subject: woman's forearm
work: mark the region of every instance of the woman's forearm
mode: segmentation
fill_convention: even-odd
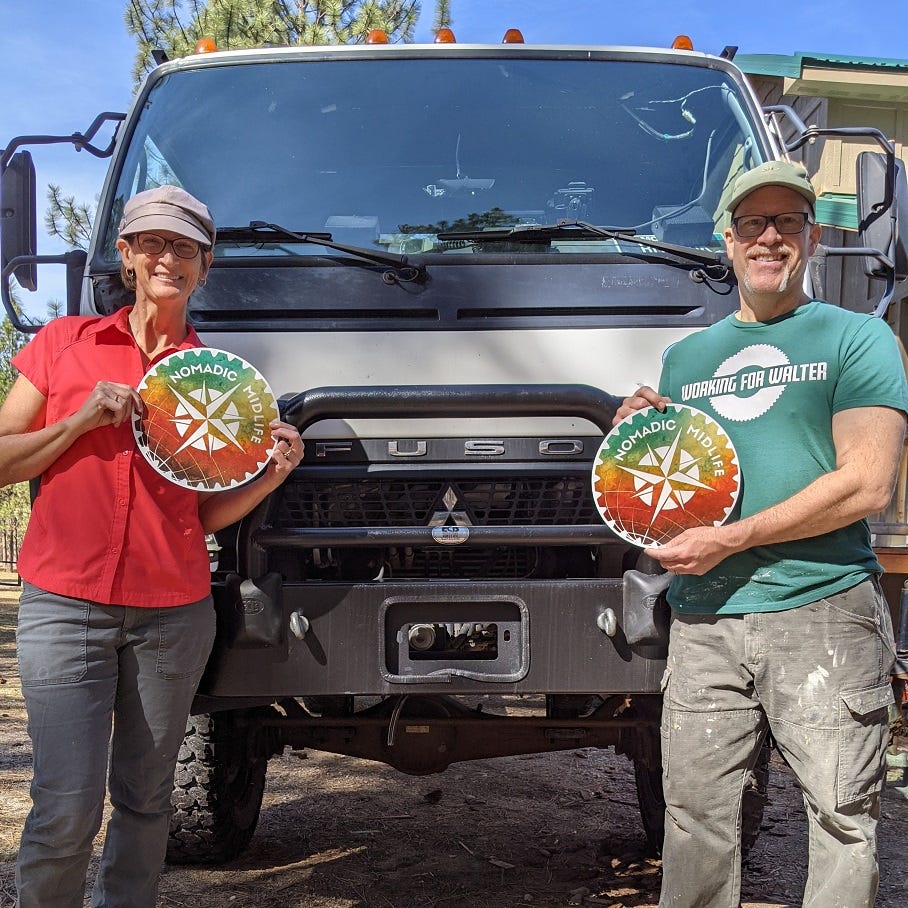
[[[80,433],[74,429],[72,418],[67,418],[59,422],[34,431],[0,436],[0,487],[33,479],[40,475],[73,443]]]

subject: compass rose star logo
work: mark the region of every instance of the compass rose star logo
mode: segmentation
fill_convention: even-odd
[[[242,420],[231,396],[240,384],[221,392],[209,388],[203,383],[201,387],[185,395],[171,384],[170,389],[178,401],[172,421],[180,435],[184,440],[176,455],[189,447],[210,453],[231,444],[242,450],[242,445],[236,435]]]
[[[639,460],[636,468],[620,465],[620,469],[630,474],[634,478],[635,496],[648,505],[653,507],[651,525],[662,512],[684,507],[699,489],[711,490],[710,486],[699,481],[698,460],[680,445],[681,431],[668,446],[654,448],[647,447],[647,453]]]

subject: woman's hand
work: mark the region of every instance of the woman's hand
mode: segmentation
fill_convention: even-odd
[[[118,427],[131,417],[133,412],[143,412],[143,403],[137,391],[129,385],[107,381],[99,381],[80,408],[70,418],[73,429],[79,434],[107,425]]]
[[[271,462],[273,469],[273,474],[279,477],[282,483],[303,458],[304,446],[297,429],[293,426],[279,420],[273,420],[270,424],[271,436],[275,443],[271,451]]]
[[[667,403],[671,403],[671,399],[661,395],[651,387],[642,385],[630,396],[623,400],[613,419],[613,425],[617,425],[621,420],[631,415],[635,412],[652,406],[661,412]]]
[[[213,533],[235,522],[243,517],[286,480],[302,459],[304,448],[298,431],[293,425],[275,419],[270,424],[271,435],[275,442],[270,454],[271,462],[265,472],[255,480],[237,488],[219,492],[199,493],[199,513],[205,533]]]
[[[142,402],[137,392],[128,385],[105,381],[99,381],[79,409],[74,413],[50,425],[45,425],[47,398],[21,373],[14,383],[0,411],[0,486],[33,479],[42,473],[82,435],[91,430],[106,425],[120,426],[134,411],[142,411]]]

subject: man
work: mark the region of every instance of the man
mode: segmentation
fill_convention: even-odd
[[[645,386],[623,402],[615,421],[643,407],[674,401],[700,409],[719,422],[736,445],[743,479],[739,519],[721,526],[694,528],[647,552],[675,575],[668,593],[673,615],[664,690],[662,734],[666,821],[661,908],[734,908],[739,904],[741,793],[768,731],[802,786],[809,820],[809,872],[803,904],[812,908],[856,908],[873,905],[878,881],[875,840],[891,692],[888,675],[893,659],[893,633],[865,518],[889,502],[903,443],[908,396],[904,374],[892,333],[883,321],[811,300],[803,290],[803,275],[821,234],[812,214],[816,197],[803,166],[772,161],[741,175],[732,188],[725,242],[738,281],[740,309],[725,320],[674,345],[666,354],[659,393]]]

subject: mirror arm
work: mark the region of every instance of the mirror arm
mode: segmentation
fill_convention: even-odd
[[[893,261],[878,249],[867,247],[826,247],[826,255],[833,255],[846,257],[853,256],[861,256],[875,259],[881,263],[886,270],[886,287],[882,297],[876,306],[873,313],[874,317],[882,317],[888,308],[894,294],[895,282],[895,265]]]
[[[871,223],[889,211],[891,219],[895,222],[896,157],[894,144],[879,129],[864,127],[837,127],[823,128],[806,125],[790,105],[767,105],[764,109],[768,114],[778,113],[789,119],[798,133],[795,139],[785,144],[785,151],[794,151],[813,139],[826,136],[871,138],[882,148],[886,161],[884,196],[882,200],[872,206],[868,215],[858,227],[859,232],[864,232]],[[829,247],[826,255],[861,256],[878,260],[886,270],[886,288],[880,301],[875,308],[874,316],[883,317],[894,295],[895,279],[895,262],[879,250],[865,247]]]
[[[782,104],[764,106],[763,110],[765,114],[769,114],[771,119],[772,115],[777,113],[790,120],[795,129],[799,135],[803,135],[808,130],[807,126],[791,106]],[[787,151],[791,147],[787,145],[779,132],[777,132],[778,137]]]
[[[860,137],[866,137],[874,139],[888,155],[895,155],[894,146],[880,130],[867,127],[835,127],[821,128],[813,125],[807,126],[791,106],[781,105],[767,105],[763,110],[768,113],[778,113],[783,115],[791,121],[799,136],[785,145],[785,151],[791,151],[796,150],[811,140],[823,136]]]
[[[16,268],[23,265],[36,264],[65,264],[68,270],[72,268],[84,267],[86,256],[84,250],[74,249],[60,255],[32,256],[19,256],[12,259],[7,263],[0,276],[0,296],[8,317],[14,328],[23,333],[36,333],[44,324],[40,322],[23,321],[22,317],[17,313],[13,301],[10,286],[11,278]]]
[[[126,113],[110,112],[103,112],[96,117],[85,133],[76,132],[69,136],[45,135],[20,136],[12,139],[0,156],[0,171],[5,170],[11,158],[18,148],[29,145],[73,144],[77,152],[84,150],[99,158],[106,158],[112,155],[116,141],[116,129],[106,148],[99,148],[90,142],[105,122],[111,121],[120,122],[126,119]]]
[[[819,137],[832,136],[858,138],[870,138],[880,145],[886,157],[885,195],[882,201],[873,206],[873,212],[875,216],[891,208],[895,192],[895,149],[893,143],[878,129],[866,127],[836,127],[822,128],[815,126],[806,126],[795,111],[789,105],[769,105],[764,108],[765,112],[782,114],[790,120],[798,133],[797,138],[785,144],[785,151],[795,151],[808,142]],[[866,229],[867,223],[859,225],[859,230]]]

